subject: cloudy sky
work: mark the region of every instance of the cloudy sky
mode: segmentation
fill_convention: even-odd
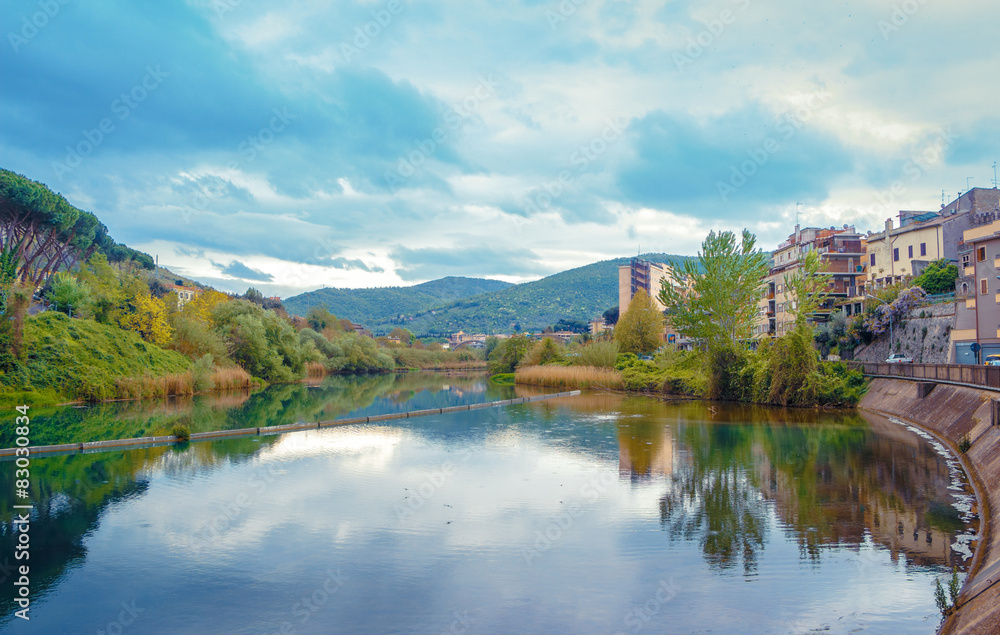
[[[0,165],[42,182],[103,219],[116,239],[160,257],[160,263],[222,289],[242,291],[249,285],[284,296],[324,286],[359,287],[411,284],[447,275],[490,277],[517,282],[640,250],[693,255],[708,230],[750,228],[768,250],[791,232],[798,214],[803,225],[877,228],[900,209],[933,210],[968,187],[993,187],[993,164],[1000,156],[996,31],[988,1],[877,0],[793,4],[777,0],[650,1],[594,0],[458,1],[337,1],[189,0],[185,2],[45,0],[5,4],[0,61]]]

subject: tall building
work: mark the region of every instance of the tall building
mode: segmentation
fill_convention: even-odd
[[[825,320],[836,304],[848,298],[858,295],[858,282],[863,279],[863,259],[862,236],[856,232],[853,226],[845,225],[841,228],[801,228],[796,224],[795,232],[773,252],[771,267],[763,285],[761,298],[758,304],[759,313],[754,335],[757,338],[782,335],[792,328],[794,322],[793,311],[796,307],[785,282],[801,271],[804,257],[811,251],[815,251],[821,259],[821,270],[830,275],[828,292],[830,297],[819,312],[809,319],[817,321]]]
[[[969,197],[969,228],[963,232],[963,241],[959,246],[960,276],[956,282],[956,310],[955,327],[951,332],[953,347],[951,359],[958,363],[978,363],[990,354],[1000,354],[1000,191],[975,188],[959,199]],[[977,355],[975,348],[981,349]]]
[[[663,284],[671,284],[677,288],[670,265],[648,261],[637,257],[631,259],[630,264],[619,266],[619,315],[625,314],[636,292],[642,289],[651,297],[661,312],[667,308],[659,299],[660,290]],[[687,345],[687,341],[679,336],[680,335],[666,322],[662,337],[665,342]]]

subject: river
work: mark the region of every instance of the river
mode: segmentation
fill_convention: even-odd
[[[933,599],[934,581],[969,565],[970,541],[977,529],[974,502],[954,459],[917,431],[872,415],[753,407],[586,392],[577,396],[496,408],[268,436],[99,453],[31,457],[31,621],[16,619],[11,570],[2,586],[3,633],[810,633],[934,633],[941,618]],[[32,411],[32,441],[37,445],[157,434],[183,424],[193,432],[435,408],[539,394],[524,388],[493,386],[482,376],[414,373],[363,378],[332,377],[313,385],[275,386],[261,393]],[[0,461],[0,562],[14,563],[14,464]]]

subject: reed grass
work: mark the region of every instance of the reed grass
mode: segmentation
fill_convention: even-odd
[[[305,367],[306,373],[306,377],[309,379],[321,379],[328,374],[328,370],[325,364],[318,362],[308,362]]]
[[[618,370],[584,366],[572,366],[546,365],[544,366],[530,366],[517,369],[515,373],[515,383],[521,384],[559,388],[582,389],[600,388],[613,389],[624,389],[622,374]]]
[[[116,378],[115,383],[115,398],[126,400],[154,399],[169,396],[185,396],[195,394],[195,377],[193,371],[189,371],[158,376],[145,375],[138,377]],[[253,378],[244,370],[237,366],[214,369],[211,376],[212,391],[250,390],[254,384]]]

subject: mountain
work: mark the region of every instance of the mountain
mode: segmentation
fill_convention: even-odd
[[[488,279],[456,277],[447,277],[408,287],[393,287],[358,289],[325,288],[291,297],[282,301],[289,314],[305,316],[310,308],[324,306],[333,314],[365,325],[377,332],[382,332],[379,327],[400,319],[400,315],[411,315],[423,313],[433,308],[468,297],[501,290],[510,287],[511,283]]]
[[[629,257],[594,263],[555,274],[539,280],[426,305],[416,310],[407,307],[393,298],[406,298],[405,291],[443,282],[448,278],[406,288],[364,289],[351,290],[325,289],[300,295],[283,301],[289,312],[304,315],[310,307],[323,304],[316,294],[335,292],[321,297],[337,297],[337,309],[329,301],[327,306],[335,315],[363,323],[375,333],[383,333],[402,325],[418,335],[445,335],[461,330],[468,332],[513,332],[516,324],[523,330],[538,330],[553,325],[561,319],[590,320],[618,304],[618,266],[631,262]],[[642,258],[653,261],[683,260],[688,257],[663,254],[644,254]]]

